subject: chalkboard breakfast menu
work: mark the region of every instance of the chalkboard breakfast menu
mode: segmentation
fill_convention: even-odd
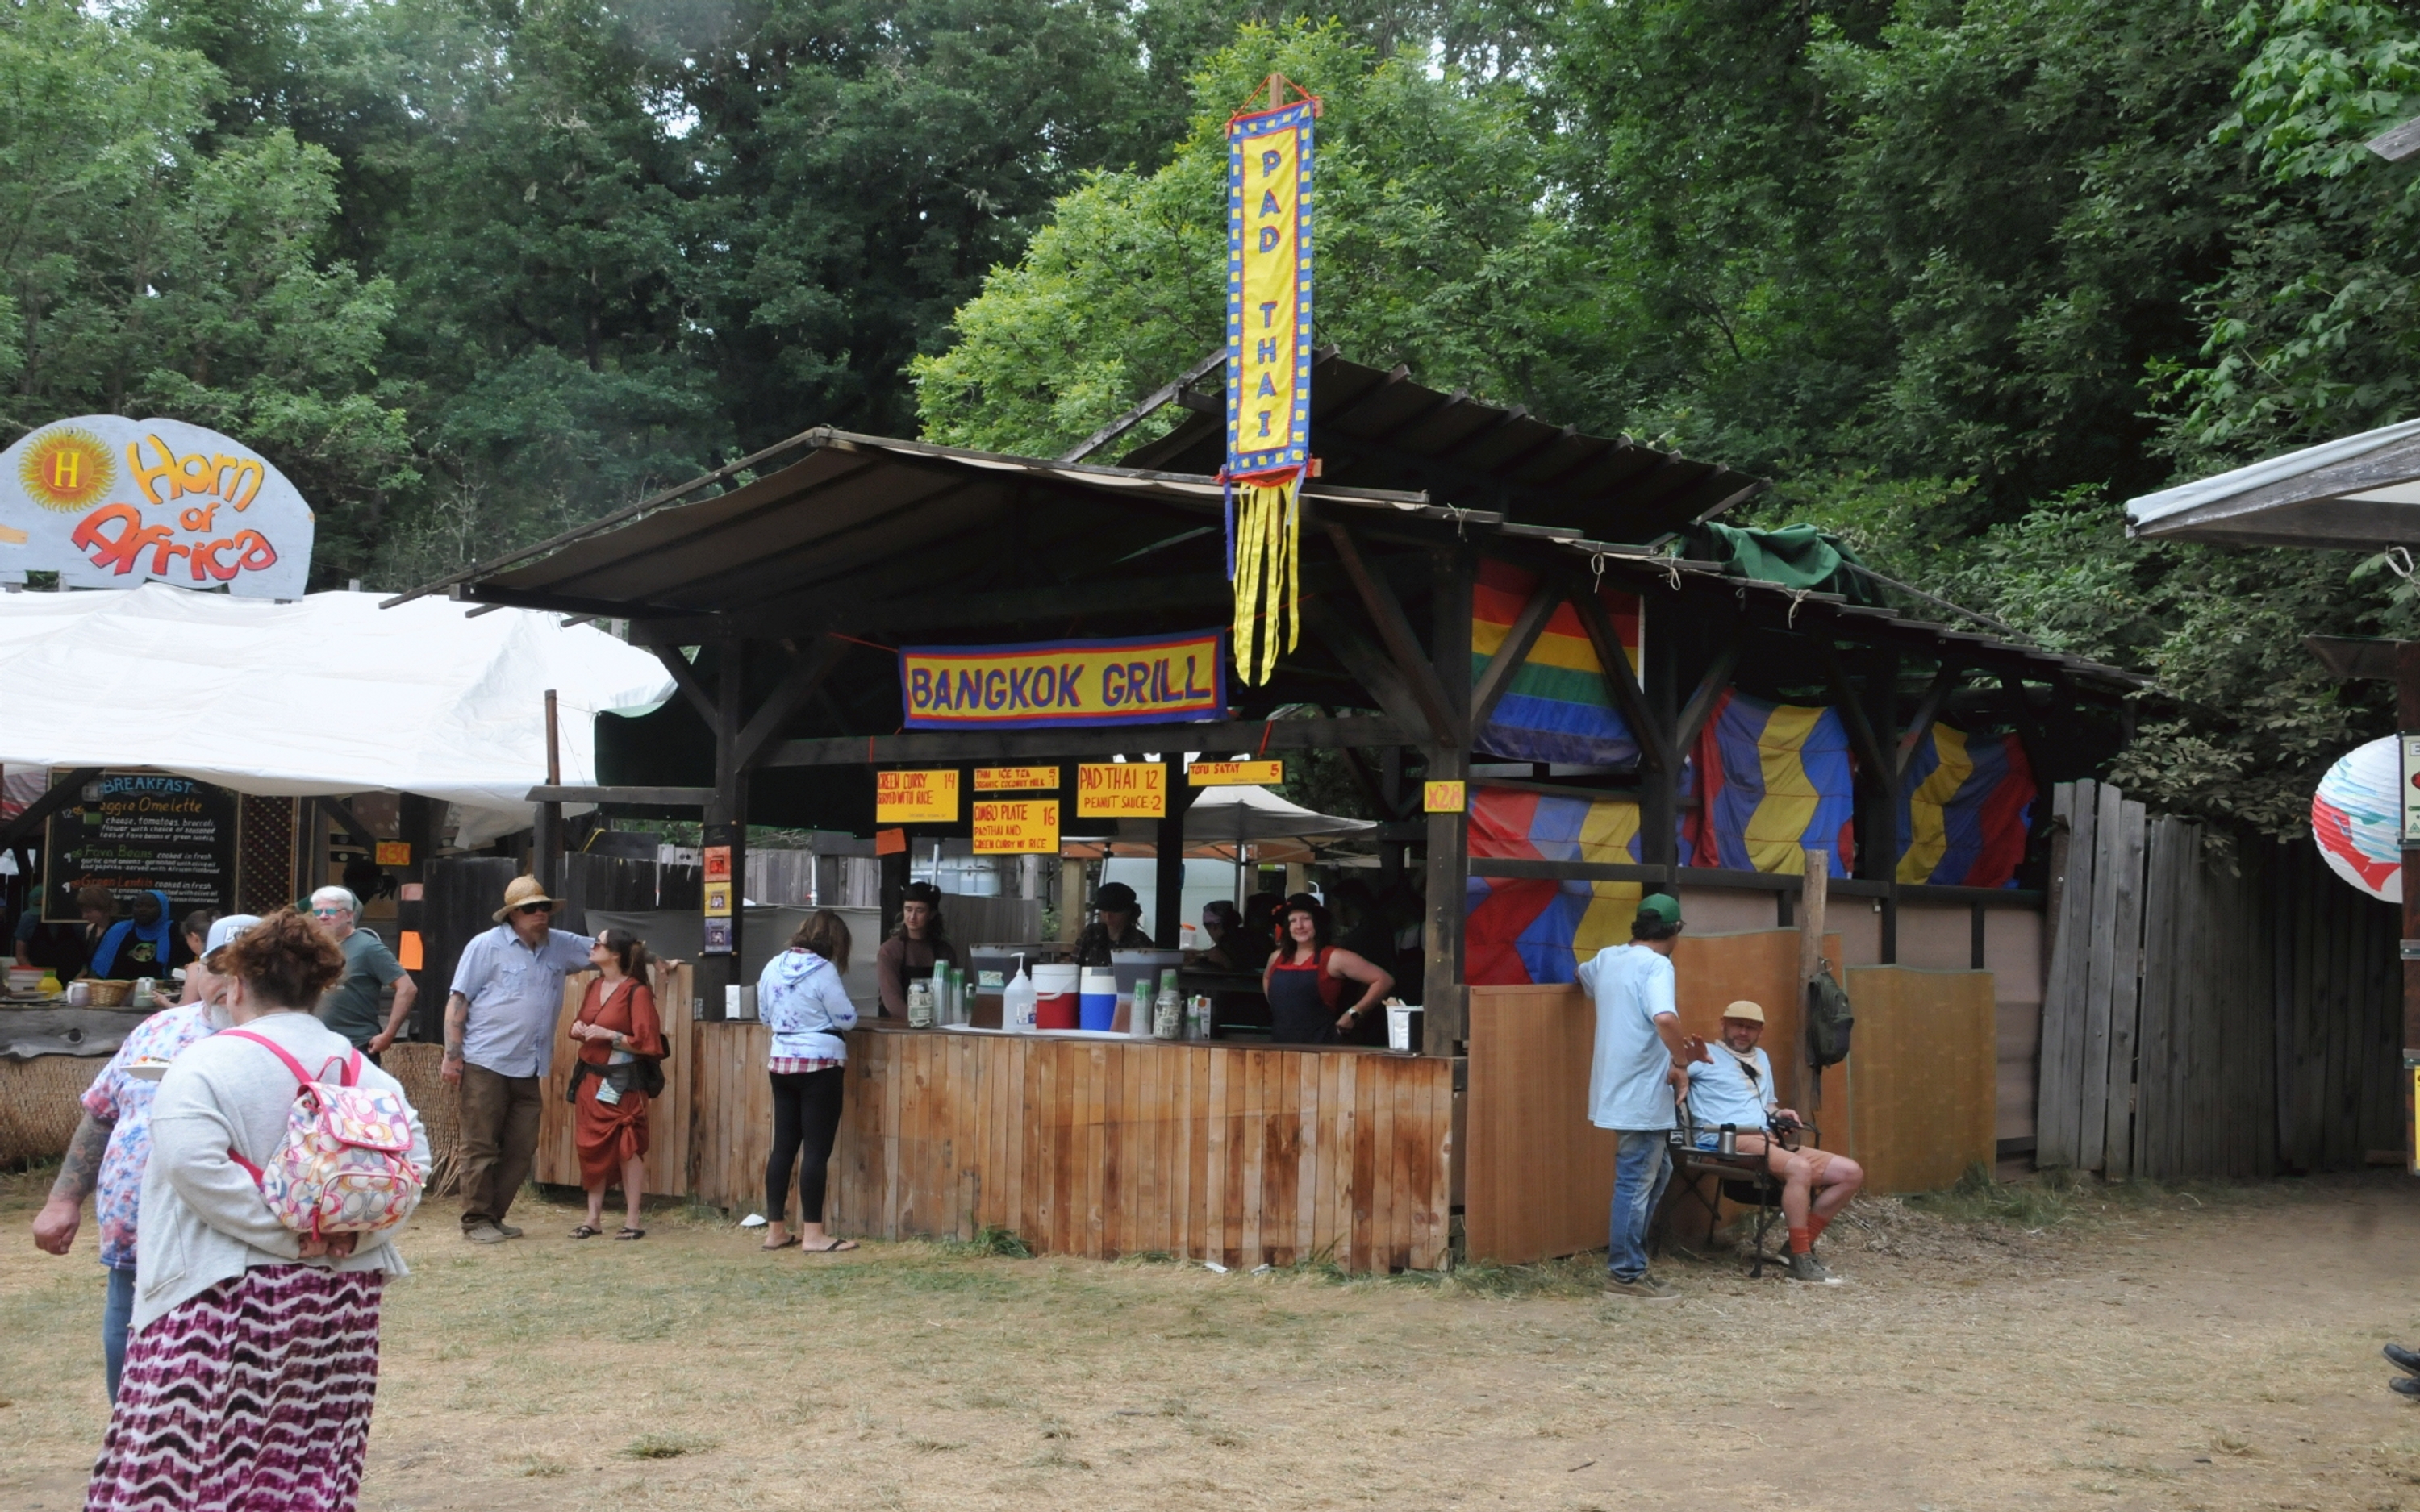
[[[74,893],[93,883],[111,887],[123,902],[144,889],[158,889],[169,896],[174,918],[200,906],[225,910],[232,895],[236,856],[238,795],[230,791],[185,778],[156,773],[109,771],[86,787],[85,799],[50,816],[44,849],[44,918],[56,921],[75,920]]]

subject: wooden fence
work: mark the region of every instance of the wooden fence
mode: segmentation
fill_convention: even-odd
[[[985,1227],[1012,1230],[1039,1251],[1105,1258],[1156,1252],[1246,1267],[1326,1258],[1350,1271],[1441,1268],[1449,1242],[1451,1064],[1444,1059],[1365,1054],[862,1029],[851,1034],[844,1119],[830,1176],[828,1220],[838,1233],[880,1238],[972,1238]],[[706,1023],[668,1012],[667,1095],[651,1107],[647,1192],[761,1211],[771,1124],[766,1029],[760,1023]],[[536,1178],[548,1183],[580,1184],[571,1107],[563,1101],[570,1044],[560,1038],[543,1109]],[[657,983],[659,1001],[686,1001],[688,967]],[[588,978],[568,980],[557,1033],[566,1030]]]
[[[2359,1167],[2369,1152],[2399,1144],[2396,1037],[2399,1029],[2398,922],[2392,907],[2365,898],[2328,873],[2311,846],[2216,836],[2197,823],[2151,815],[2112,785],[2079,781],[2053,789],[2052,944],[2043,1011],[2036,1164],[2166,1180]]]

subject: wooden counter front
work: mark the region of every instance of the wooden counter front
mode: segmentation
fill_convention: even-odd
[[[1448,1246],[1452,1065],[1441,1059],[1345,1050],[908,1029],[883,1025],[850,1033],[845,1102],[826,1219],[843,1235],[971,1239],[985,1227],[1011,1230],[1039,1252],[1102,1257],[1157,1253],[1246,1268],[1326,1258],[1350,1271],[1440,1268]],[[760,1211],[771,1121],[765,1027],[753,1023],[692,1024],[691,1191],[702,1199],[743,1211]]]

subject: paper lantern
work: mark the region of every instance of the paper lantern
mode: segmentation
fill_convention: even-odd
[[[2401,858],[2399,847],[2399,767],[2396,737],[2388,735],[2361,746],[2337,761],[2320,779],[2312,803],[2313,836],[2328,866],[2343,880],[2373,897],[2399,904],[2402,899]]]

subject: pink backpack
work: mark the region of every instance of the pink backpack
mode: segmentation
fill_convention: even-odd
[[[374,1232],[398,1225],[417,1207],[426,1174],[412,1163],[411,1110],[400,1093],[357,1087],[362,1058],[358,1052],[349,1052],[338,1085],[313,1078],[287,1050],[261,1035],[231,1028],[219,1037],[245,1039],[271,1049],[300,1083],[284,1138],[264,1165],[255,1166],[230,1149],[230,1158],[250,1172],[273,1213],[286,1227],[307,1236]]]

